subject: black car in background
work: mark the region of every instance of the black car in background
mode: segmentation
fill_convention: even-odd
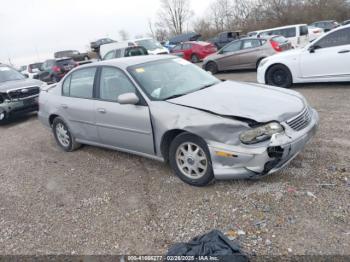
[[[102,60],[107,60],[117,58],[133,56],[148,55],[148,50],[141,46],[128,46],[130,47],[121,48],[112,50],[106,53]]]
[[[98,52],[99,52],[99,49],[101,45],[107,44],[115,42],[118,42],[109,38],[101,38],[103,39],[99,39],[90,43],[90,46],[93,51]]]
[[[311,24],[309,25],[312,26],[324,29],[324,32],[327,32],[339,26],[339,23],[337,21],[333,20],[327,20],[323,21],[318,21]]]
[[[240,38],[240,35],[241,31],[229,31],[227,32],[223,32],[219,34],[215,37],[209,40],[210,43],[214,44],[217,48],[218,50],[225,46],[227,44],[231,42]]]
[[[52,59],[46,60],[43,64],[41,68],[41,71],[35,78],[45,82],[50,83],[59,82],[64,76],[67,73],[72,69],[79,65],[72,59],[74,58],[60,58],[56,59]]]
[[[178,35],[170,39],[168,45],[174,45],[174,46],[180,43],[190,41],[196,41],[200,39],[201,37],[201,35],[197,33],[193,32],[189,32],[191,33],[187,33],[179,35]]]
[[[54,53],[54,57],[57,58],[64,58],[69,57],[73,59],[73,60],[78,62],[82,61],[86,61],[89,60],[89,57],[87,53],[80,53],[79,51],[75,50],[66,50],[62,51],[59,51]]]

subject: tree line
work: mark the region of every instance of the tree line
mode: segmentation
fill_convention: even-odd
[[[216,0],[211,3],[205,13],[200,17],[193,21],[194,11],[190,9],[191,0],[160,0],[161,5],[155,22],[149,21],[149,28],[152,36],[160,41],[164,41],[170,37],[176,35],[189,31],[194,31],[201,34],[205,40],[223,31],[240,30],[245,32],[286,25],[304,23],[308,24],[320,20],[336,20],[339,22],[350,19],[350,0]]]

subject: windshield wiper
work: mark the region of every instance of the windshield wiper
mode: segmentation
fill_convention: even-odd
[[[196,90],[197,91],[208,88],[218,83],[210,83],[212,84],[207,84],[203,86]]]
[[[163,100],[166,100],[173,99],[179,97],[180,97],[187,94],[188,93],[185,93],[181,94],[176,94],[168,97]]]

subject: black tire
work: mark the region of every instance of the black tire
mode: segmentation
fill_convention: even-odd
[[[52,129],[55,139],[57,143],[64,151],[69,152],[73,151],[77,149],[82,145],[76,142],[74,137],[70,131],[68,127],[62,118],[58,117],[56,117],[53,122]],[[63,144],[58,136],[58,131],[55,129],[57,129],[59,125],[63,126],[66,131],[66,133],[69,138],[69,143],[65,144]]]
[[[194,63],[199,63],[200,61],[199,57],[195,54],[192,54],[191,57],[191,62]]]
[[[211,72],[212,74],[216,74],[218,72],[218,68],[216,63],[214,62],[208,62],[206,66],[205,65],[205,70]]]
[[[199,137],[189,133],[182,133],[174,138],[170,146],[169,153],[169,159],[170,165],[177,176],[183,181],[193,186],[197,186],[199,187],[208,185],[214,178],[214,176],[209,150],[204,140]],[[197,178],[192,178],[184,174],[181,170],[178,163],[177,154],[178,151],[185,143],[189,143],[200,148],[201,150],[202,157],[205,157],[206,159],[200,161],[205,161],[206,165],[206,169],[202,169],[204,174]],[[190,165],[187,161],[185,165]],[[190,172],[192,175],[192,170]],[[185,160],[188,161],[188,159]]]
[[[266,80],[267,84],[280,87],[289,88],[292,84],[292,76],[289,69],[285,66],[280,64],[276,64],[269,68],[266,75]]]

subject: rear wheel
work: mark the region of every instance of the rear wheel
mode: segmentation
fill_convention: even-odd
[[[212,74],[216,74],[218,72],[218,68],[216,63],[214,62],[207,62],[209,63],[205,66],[205,70],[211,72]]]
[[[64,151],[69,152],[73,151],[81,146],[80,144],[76,142],[74,137],[70,131],[68,127],[61,117],[56,117],[53,122],[52,129],[57,143]]]
[[[292,84],[292,76],[289,70],[286,66],[279,64],[277,65],[273,65],[268,71],[266,77],[267,84],[280,87],[289,88]]]
[[[199,57],[195,54],[192,54],[191,58],[191,62],[194,63],[199,63],[200,61]]]
[[[170,165],[180,179],[189,184],[195,186],[204,186],[211,182],[214,178],[214,175],[211,162],[210,155],[207,145],[204,140],[196,136],[189,133],[182,133],[176,137],[172,142],[170,147],[169,154]]]

